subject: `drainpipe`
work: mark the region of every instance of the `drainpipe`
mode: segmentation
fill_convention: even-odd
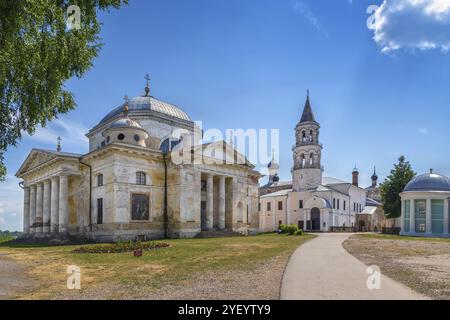
[[[83,162],[80,157],[79,162],[82,164],[88,167],[89,169],[89,231],[92,232],[92,166],[88,164]]]
[[[167,153],[163,153],[164,167],[164,210],[163,214],[164,220],[164,238],[168,238],[168,188],[168,176],[167,157]]]

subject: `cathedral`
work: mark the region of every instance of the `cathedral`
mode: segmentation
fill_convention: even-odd
[[[323,147],[320,141],[320,125],[316,120],[311,106],[309,92],[308,93],[304,109],[300,120],[295,129],[296,143],[292,148],[293,156],[292,181],[281,182],[277,174],[279,167],[274,158],[268,165],[269,173],[269,183],[260,188],[260,230],[265,232],[277,230],[281,224],[295,224],[301,229],[307,231],[349,231],[356,227],[357,216],[363,214],[368,202],[367,194],[368,190],[359,187],[359,173],[357,169],[353,170],[352,183],[329,177],[323,177],[324,170],[321,161]],[[375,190],[378,177],[374,173],[372,189]]]
[[[80,238],[98,241],[140,240],[168,237],[194,237],[203,232],[237,232],[246,234],[258,231],[258,182],[261,176],[247,160],[226,142],[202,143],[202,132],[184,111],[176,106],[150,96],[149,77],[143,95],[130,99],[126,98],[125,102],[110,112],[88,132],[89,150],[88,154],[76,154],[62,151],[60,146],[55,150],[33,149],[15,175],[22,180],[21,185],[24,190],[24,235],[32,239]],[[194,158],[201,161],[173,161],[181,156],[183,160]],[[213,152],[205,152],[206,148]]]

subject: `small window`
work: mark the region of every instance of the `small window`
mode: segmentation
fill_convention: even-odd
[[[106,141],[108,144],[110,141],[110,136],[107,136]]]
[[[343,206],[343,210],[346,210],[346,202],[344,199]]]
[[[146,185],[146,174],[143,172],[137,172],[136,175],[136,184],[141,185]]]
[[[337,208],[336,207],[336,200],[337,199],[333,198],[333,209]]]
[[[278,210],[283,210],[283,203],[284,202],[280,201],[278,203]]]
[[[271,202],[268,202],[267,205],[267,211],[271,211]]]
[[[303,200],[299,200],[299,208],[302,209],[304,208]]]
[[[99,187],[103,186],[103,174],[98,174],[97,177],[97,186]]]
[[[340,207],[340,199],[337,199],[337,208],[339,211]]]
[[[134,140],[137,142],[141,141],[140,140],[140,136],[136,134],[135,136],[134,134]]]
[[[118,135],[118,140],[121,141],[125,139],[125,135],[121,133],[121,134]]]
[[[103,200],[104,199],[101,198],[97,199],[97,224],[103,224]]]
[[[261,209],[261,203],[258,203],[258,210],[260,213]]]

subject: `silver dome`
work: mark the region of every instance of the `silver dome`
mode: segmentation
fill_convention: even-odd
[[[154,111],[160,113],[176,118],[187,121],[190,121],[190,119],[186,113],[179,108],[173,105],[166,102],[161,101],[153,97],[149,96],[140,96],[129,100],[127,104],[130,115],[136,112]],[[108,121],[123,113],[125,103],[108,113],[101,121],[100,124]]]
[[[141,126],[136,122],[128,118],[123,118],[113,122],[110,126],[110,128],[141,128]]]
[[[450,191],[450,179],[445,176],[433,173],[426,173],[428,174],[423,174],[416,177],[411,181],[407,184],[404,190],[405,192],[412,191]]]

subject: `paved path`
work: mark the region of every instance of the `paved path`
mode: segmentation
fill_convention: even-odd
[[[12,260],[7,258],[7,255],[0,253],[0,300],[10,299],[14,297],[14,295],[26,289],[30,288],[33,284],[32,280],[25,276],[24,269],[22,266]]]
[[[286,268],[281,287],[281,300],[322,300],[326,299],[347,300],[353,299],[360,300],[374,300],[385,299],[389,300],[402,299],[427,299],[401,284],[385,276],[381,276],[381,290],[368,290],[367,281],[370,276],[367,272],[367,266],[347,252],[341,245],[351,234],[339,234],[325,233],[299,247],[291,257]]]

